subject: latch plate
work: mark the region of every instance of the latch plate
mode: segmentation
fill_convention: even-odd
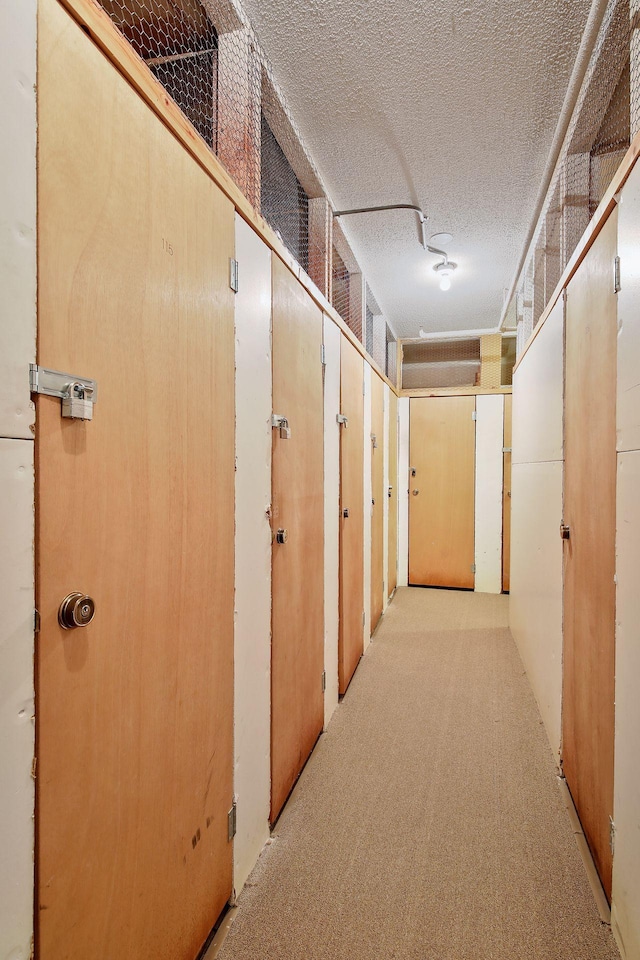
[[[229,285],[233,292],[237,293],[239,289],[239,268],[238,261],[232,258],[230,260]]]
[[[66,418],[89,420],[93,419],[93,407],[97,400],[97,382],[92,379],[45,368],[33,363],[29,366],[30,393],[41,394],[59,398],[62,402],[62,416]]]
[[[616,256],[614,259],[614,294],[620,292],[621,287],[620,264],[620,257]]]

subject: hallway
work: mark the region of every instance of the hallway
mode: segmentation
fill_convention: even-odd
[[[556,780],[555,768],[536,705],[508,627],[508,597],[418,588],[399,588],[327,732],[321,738],[239,900],[239,908],[218,957],[222,960],[493,960],[615,960],[619,955],[609,928],[601,923]]]

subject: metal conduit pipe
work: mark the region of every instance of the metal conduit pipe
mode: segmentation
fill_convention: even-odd
[[[547,193],[552,180],[572,117],[603,20],[609,0],[592,0],[592,3],[578,53],[574,65],[555,132],[534,210],[521,255],[505,304],[499,324],[499,330],[503,329],[508,309],[516,289],[525,264]]]
[[[447,264],[448,262],[447,254],[443,251],[428,245],[426,235],[426,231],[425,227],[427,218],[420,207],[415,204],[395,204],[357,208],[347,210],[333,211],[333,215],[335,218],[357,214],[362,214],[404,209],[413,211],[417,214],[421,230],[422,241],[422,245],[425,250],[444,257]]]

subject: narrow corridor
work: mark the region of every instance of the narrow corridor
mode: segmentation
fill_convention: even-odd
[[[320,740],[242,894],[219,960],[557,960],[615,960],[619,955],[609,928],[600,920],[558,786],[554,762],[527,678],[507,626],[508,597],[429,589],[400,588],[326,733]]]

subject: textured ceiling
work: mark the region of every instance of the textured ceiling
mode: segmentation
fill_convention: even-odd
[[[496,326],[499,320],[505,292],[516,268],[590,5],[589,0],[440,0],[245,0],[244,4],[294,118],[336,209],[403,202],[418,203],[428,217],[427,234],[446,231],[454,235],[447,252],[459,265],[448,293],[440,291],[432,267],[437,259],[421,250],[416,216],[407,210],[345,218],[341,222],[380,306],[400,337],[417,336],[420,326],[435,332]]]

